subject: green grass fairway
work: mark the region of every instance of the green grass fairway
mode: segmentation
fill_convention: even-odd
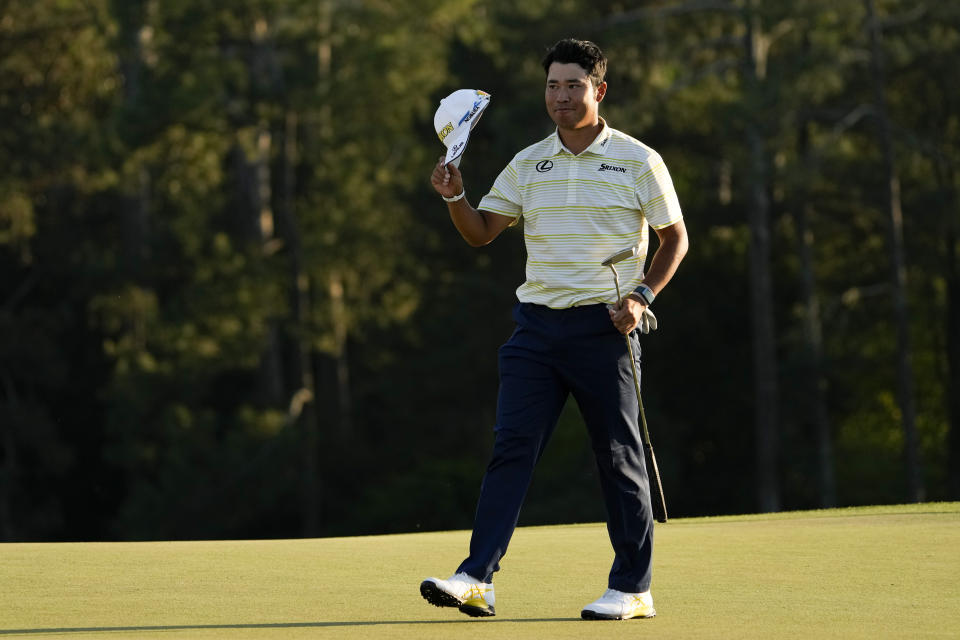
[[[455,610],[434,608],[419,598],[418,583],[427,575],[448,576],[464,556],[470,533],[462,531],[332,539],[153,543],[0,544],[0,637],[147,638],[571,638],[595,640],[608,637],[687,638],[960,638],[960,502],[732,517],[681,519],[657,526],[653,593],[659,616],[653,619],[616,622],[580,621],[579,609],[602,593],[612,555],[603,524],[519,528],[497,580],[497,618],[470,620]]]

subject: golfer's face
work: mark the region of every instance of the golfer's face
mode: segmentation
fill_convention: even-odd
[[[546,107],[550,116],[560,129],[577,129],[598,123],[598,106],[605,92],[606,83],[601,83],[600,87],[594,87],[585,69],[575,63],[563,63],[553,62],[548,70],[545,94]]]

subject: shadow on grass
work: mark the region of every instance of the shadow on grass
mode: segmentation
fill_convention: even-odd
[[[390,625],[415,625],[484,623],[486,624],[511,622],[516,623],[531,623],[578,621],[582,619],[578,618],[540,618],[536,619],[526,618],[519,619],[499,618],[488,620],[472,619],[468,618],[447,620],[381,620],[359,621],[334,621],[279,623],[170,625],[95,627],[74,627],[19,629],[0,629],[0,636],[43,634],[89,633],[98,632],[131,632],[197,630],[315,628]]]

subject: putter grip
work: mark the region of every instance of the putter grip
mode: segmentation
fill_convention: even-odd
[[[667,510],[658,467],[652,445],[648,444],[643,444],[650,486],[651,502],[652,510],[654,518],[657,522],[663,523],[667,522]]]

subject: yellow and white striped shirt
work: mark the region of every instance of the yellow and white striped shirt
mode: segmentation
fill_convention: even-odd
[[[573,155],[562,143],[557,132],[518,153],[497,178],[491,190],[480,202],[479,209],[523,220],[527,253],[526,280],[517,290],[518,300],[560,309],[590,304],[615,302],[616,296],[610,269],[599,264],[613,252],[638,245],[637,256],[617,264],[623,295],[631,291],[642,281],[648,245],[648,224],[656,228],[670,226],[683,218],[669,172],[659,154],[639,141],[609,126],[601,119],[603,129],[591,145],[579,155]]]

